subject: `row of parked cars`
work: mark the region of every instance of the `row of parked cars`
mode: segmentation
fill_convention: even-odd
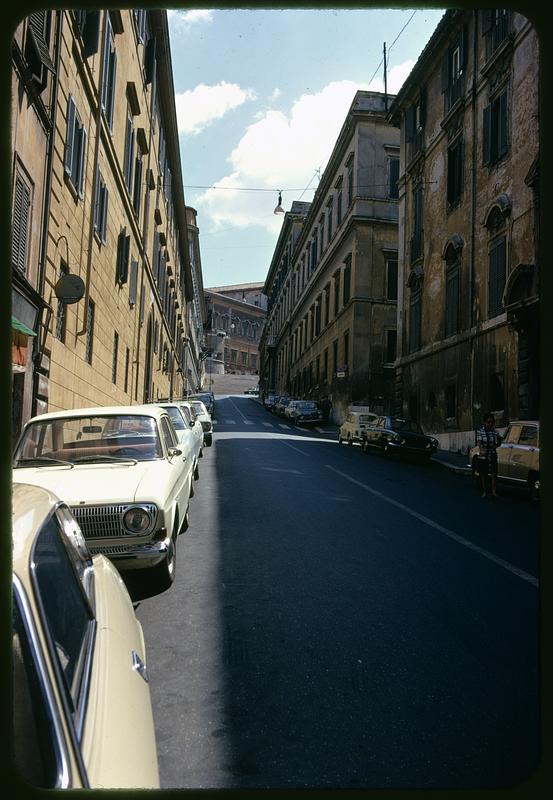
[[[344,422],[339,429],[338,442],[350,444],[359,443],[364,452],[379,451],[388,456],[401,453],[428,461],[440,446],[437,439],[424,433],[419,423],[415,420],[402,417],[376,414],[370,411],[370,407],[350,406]],[[536,420],[518,420],[510,422],[501,436],[501,445],[497,448],[498,470],[498,481],[527,488],[532,498],[538,498],[540,489],[540,423]],[[479,483],[478,472],[479,447],[475,446],[469,449],[467,466],[471,471],[475,482]]]
[[[178,535],[188,528],[188,511],[204,447],[212,444],[212,419],[201,399],[189,395],[185,400],[135,406],[98,407],[42,414],[28,421],[20,435],[13,458],[12,527],[13,557],[12,609],[13,695],[13,750],[17,769],[28,784],[45,788],[159,788],[155,737],[142,628],[135,615],[132,602],[170,588],[175,576]]]
[[[323,418],[323,414],[315,401],[296,399],[285,396],[277,396],[270,394],[263,400],[264,407],[273,413],[284,418],[294,424],[316,424],[322,422]]]

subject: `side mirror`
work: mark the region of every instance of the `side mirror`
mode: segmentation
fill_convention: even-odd
[[[168,449],[168,454],[169,458],[182,455],[182,450],[176,447],[172,447]]]
[[[195,424],[195,423],[196,422],[191,420],[189,423],[189,427],[192,428],[194,428]]]

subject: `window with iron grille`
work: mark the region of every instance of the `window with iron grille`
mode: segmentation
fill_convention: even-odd
[[[422,288],[418,282],[411,290],[409,312],[409,352],[411,353],[420,349],[421,343],[421,327],[422,305]]]
[[[112,132],[113,124],[113,116],[116,81],[117,56],[113,38],[111,23],[108,15],[106,13],[105,20],[105,35],[104,48],[103,77],[101,97],[101,105],[107,121],[110,132]]]
[[[397,303],[398,283],[398,263],[397,259],[386,259],[386,299]]]
[[[453,247],[449,247],[446,254],[446,269],[445,280],[446,284],[445,303],[445,336],[448,337],[456,334],[460,331],[459,320],[460,288],[460,265],[459,258]]]
[[[488,311],[489,317],[495,316],[503,311],[503,295],[506,279],[506,237],[503,236],[492,243],[490,247],[489,257],[488,298]]]
[[[113,348],[112,371],[112,383],[116,384],[117,378],[117,370],[118,354],[119,334],[114,330]]]
[[[12,216],[12,267],[20,271],[21,273],[26,274],[28,265],[29,233],[31,210],[31,188],[29,184],[18,171],[15,180]]]
[[[396,358],[397,348],[397,331],[394,329],[387,329],[386,332],[386,343],[385,364],[393,364]]]
[[[442,58],[441,69],[441,89],[444,96],[444,113],[447,113],[460,98],[464,95],[465,87],[465,73],[466,67],[468,34],[466,26],[464,26],[452,46],[447,49]]]
[[[55,337],[61,342],[65,344],[67,313],[67,305],[59,300],[58,301],[57,307]],[[61,261],[60,266],[59,277],[69,274],[69,269],[67,264],[63,261]]]
[[[447,176],[447,202],[448,206],[455,206],[461,198],[463,190],[464,149],[464,144],[462,139],[458,138],[448,149]]]
[[[64,171],[74,189],[81,198],[84,196],[84,183],[85,167],[86,145],[87,138],[86,131],[83,124],[81,123],[73,97],[70,95],[68,100],[67,121],[67,128],[64,155]]]
[[[400,160],[396,157],[388,157],[388,199],[399,199],[399,184],[398,186]]]
[[[508,152],[508,101],[507,88],[502,93],[495,98],[489,105],[484,108],[483,115],[483,164],[491,166],[502,158]]]
[[[95,305],[93,301],[89,298],[88,302],[86,330],[85,349],[85,360],[90,364],[92,364],[93,349],[94,327]]]
[[[504,41],[509,37],[510,31],[510,9],[486,9],[480,11],[480,17],[482,34],[485,38],[486,46],[486,59],[489,59]]]

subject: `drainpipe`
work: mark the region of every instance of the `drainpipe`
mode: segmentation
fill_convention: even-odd
[[[60,10],[57,15],[56,48],[56,71],[53,80],[51,103],[52,112],[51,117],[51,126],[48,132],[48,148],[45,173],[44,202],[41,239],[38,282],[37,286],[39,295],[44,298],[45,290],[46,256],[49,225],[49,217],[51,201],[52,168],[54,148],[55,124],[61,53],[61,39],[62,23],[64,11]],[[37,409],[37,397],[40,362],[44,348],[50,322],[52,309],[48,307],[47,323],[41,322],[44,329],[44,340],[41,347],[38,335],[35,344],[33,378],[32,407],[32,416],[36,415]]]
[[[478,12],[474,9],[473,14],[473,66],[471,107],[472,113],[472,169],[471,192],[471,239],[469,273],[469,324],[470,332],[469,336],[470,348],[470,402],[471,424],[472,429],[476,431],[474,412],[474,346],[475,336],[473,330],[475,323],[474,296],[475,252],[476,208],[476,201],[477,189],[476,185],[477,169],[477,121],[476,116],[477,112],[476,93],[477,59],[477,51],[478,33],[477,28]]]
[[[97,185],[96,177],[99,158],[99,153],[101,134],[102,102],[101,98],[104,76],[104,68],[106,41],[106,23],[105,25],[106,16],[109,12],[106,10],[103,15],[103,25],[101,26],[100,39],[101,44],[100,53],[100,67],[98,88],[96,122],[96,132],[94,150],[92,192],[91,199],[88,244],[88,250],[86,268],[85,285],[84,304],[83,308],[84,312],[82,328],[75,333],[76,338],[86,333],[88,321],[88,311],[92,265],[93,246],[94,236],[94,212],[96,199]]]

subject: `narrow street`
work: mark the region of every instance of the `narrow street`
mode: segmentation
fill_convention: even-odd
[[[509,787],[531,776],[538,760],[538,508],[522,494],[503,489],[496,502],[482,500],[469,479],[434,464],[422,465],[363,454],[359,447],[338,446],[334,429],[296,430],[248,397],[218,396],[216,402],[213,446],[205,449],[190,509],[190,529],[179,538],[176,581],[168,592],[141,602],[136,612],[144,630],[163,788],[246,788]]]

